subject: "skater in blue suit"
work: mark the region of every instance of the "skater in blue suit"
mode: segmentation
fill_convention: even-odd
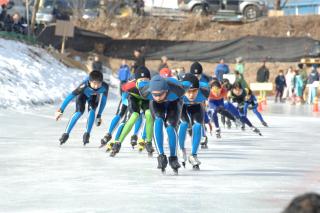
[[[202,131],[204,120],[204,115],[205,111],[203,107],[204,102],[208,99],[210,91],[209,89],[209,85],[205,83],[199,81],[197,77],[191,73],[187,73],[183,78],[183,82],[188,82],[191,86],[183,97],[183,104],[178,134],[179,136],[179,146],[183,156],[182,163],[184,167],[187,159],[185,145],[185,141],[187,133],[188,127],[191,126],[192,128],[191,154],[188,159],[190,164],[192,165],[195,170],[198,170],[201,163],[198,159],[197,154],[201,139]]]
[[[92,71],[89,76],[89,80],[86,80],[76,88],[73,92],[68,95],[56,113],[56,120],[59,120],[68,104],[76,97],[76,110],[69,122],[65,131],[59,140],[61,145],[65,143],[68,139],[70,133],[78,120],[83,114],[85,110],[86,103],[88,103],[89,116],[88,118],[86,130],[83,136],[83,144],[85,145],[89,143],[90,133],[92,129],[95,119],[98,127],[101,123],[101,116],[106,105],[108,94],[109,87],[107,83],[103,82],[103,76],[101,72],[97,71]],[[99,104],[100,95],[102,96],[100,106],[96,116],[96,109]]]
[[[158,159],[158,168],[165,172],[168,162],[167,158],[164,152],[164,148],[163,144],[164,140],[163,129],[164,125],[168,136],[169,146],[170,152],[169,163],[172,168],[177,175],[179,167],[181,167],[178,161],[176,150],[177,146],[177,136],[176,129],[180,118],[182,103],[181,99],[185,93],[186,89],[178,80],[171,78],[164,78],[159,75],[156,75],[148,82],[143,85],[139,85],[139,90],[142,95],[150,100],[150,106],[151,112],[154,118],[154,137],[157,149],[159,154]]]

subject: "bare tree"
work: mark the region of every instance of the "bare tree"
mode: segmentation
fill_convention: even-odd
[[[36,15],[38,11],[40,2],[40,0],[35,0],[34,3],[32,14],[31,23],[30,31],[31,29],[32,34],[34,34],[35,25],[36,19]]]
[[[105,19],[107,16],[107,0],[100,0],[100,4],[99,15],[100,18]]]
[[[274,3],[274,9],[276,10],[280,10],[281,8],[281,0],[275,0]]]
[[[75,19],[76,19],[80,18],[84,11],[86,6],[86,4],[88,0],[72,0],[74,1],[70,1],[71,6],[73,11],[73,15]]]

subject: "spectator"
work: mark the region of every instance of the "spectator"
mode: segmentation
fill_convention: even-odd
[[[285,88],[283,97],[287,100],[287,99],[291,100],[293,96],[294,86],[294,80],[295,74],[292,68],[293,67],[289,67],[289,68],[285,76],[286,82],[286,86]]]
[[[11,27],[13,32],[21,34],[25,34],[25,29],[22,24],[20,16],[18,13],[15,13],[12,17],[12,27]]]
[[[244,78],[242,74],[240,74],[240,72],[236,70],[235,73],[236,78],[235,81],[236,82],[240,83],[243,89],[247,88],[249,89],[248,85]]]
[[[96,71],[103,72],[103,65],[101,61],[100,60],[99,56],[97,55],[95,55],[94,58],[94,60],[92,64],[92,72],[93,70]]]
[[[294,92],[295,96],[294,103],[298,103],[299,104],[301,103],[303,99],[302,100],[303,92],[303,81],[301,76],[299,70],[296,70],[295,73],[296,74],[294,78],[294,88],[295,86]]]
[[[7,15],[7,9],[5,4],[3,4],[2,6],[1,4],[0,15],[0,22],[4,22],[5,19]]]
[[[169,68],[168,64],[168,60],[167,56],[162,56],[161,58],[161,62],[159,66],[158,71],[162,70],[164,68]]]
[[[142,54],[140,50],[134,50],[133,54],[134,56],[134,61],[132,65],[132,72],[134,72],[137,68],[141,66],[145,66],[145,58]]]
[[[130,71],[130,67],[127,65],[126,60],[122,60],[122,62],[118,71],[118,77],[120,81],[120,96],[122,93],[122,88],[121,90],[122,85],[126,83],[129,79],[131,75]]]
[[[263,65],[258,69],[257,73],[257,77],[256,79],[258,83],[263,83],[268,82],[269,78],[269,74],[270,74],[269,70],[266,66],[266,62],[267,61],[263,60]],[[265,102],[266,98],[266,91],[260,91],[260,96]]]
[[[222,82],[223,76],[224,74],[228,74],[230,72],[229,67],[228,65],[224,63],[224,59],[220,59],[220,61],[216,68],[214,72],[215,77],[221,82]]]
[[[305,100],[304,96],[305,92],[305,90],[308,80],[308,75],[306,69],[303,64],[299,63],[298,66],[298,70],[302,79],[303,85],[302,92],[303,96],[302,94],[302,99]]]
[[[286,86],[286,80],[284,76],[283,70],[280,70],[278,76],[275,78],[276,90],[275,102],[279,101],[278,100],[278,96],[280,100],[280,102],[283,102],[282,98],[283,96],[284,89]]]
[[[242,75],[244,75],[244,69],[245,67],[242,57],[238,57],[237,59],[236,57],[236,61],[235,70],[236,70]]]
[[[311,72],[308,77],[309,90],[308,93],[308,102],[309,104],[313,104],[313,100],[317,95],[317,87],[311,85],[316,81],[319,81],[319,75],[317,70],[317,66],[315,65],[313,65],[311,69]]]
[[[258,70],[257,73],[257,79],[256,77],[257,82],[261,83],[268,82],[269,78],[269,74],[270,74],[269,70],[266,66],[266,62],[264,59],[263,64]]]
[[[282,213],[320,213],[320,195],[319,195],[315,193],[307,193],[302,195],[301,195],[293,199],[290,203]]]
[[[186,74],[185,69],[184,67],[181,67],[177,69],[177,74],[178,72],[177,79],[180,80],[184,78],[182,77]]]

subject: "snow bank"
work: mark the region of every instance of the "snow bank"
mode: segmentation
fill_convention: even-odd
[[[17,108],[35,105],[39,105],[61,101],[66,95],[78,86],[85,76],[85,72],[75,69],[68,68],[53,57],[44,50],[33,46],[29,46],[20,42],[2,39],[0,37],[0,108]]]

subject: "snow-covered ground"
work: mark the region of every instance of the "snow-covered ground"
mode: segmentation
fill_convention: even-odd
[[[41,107],[22,112],[10,110],[0,110],[0,212],[171,212],[268,213],[276,213],[281,211],[294,196],[307,191],[320,192],[320,168],[319,117],[306,116],[309,107],[300,107],[299,113],[291,113],[289,117],[278,113],[289,112],[291,106],[270,104],[265,117],[271,127],[261,129],[264,137],[259,137],[250,131],[242,132],[238,129],[223,129],[221,140],[210,137],[208,150],[200,150],[199,157],[202,162],[201,171],[192,171],[190,166],[180,170],[179,176],[174,176],[169,167],[164,177],[156,167],[157,163],[156,158],[148,158],[146,153],[139,154],[136,150],[131,150],[127,140],[121,151],[115,158],[111,158],[102,150],[97,148],[115,110],[117,101],[109,101],[103,118],[105,123],[100,127],[93,129],[91,143],[85,148],[82,144],[82,136],[86,123],[86,115],[80,120],[67,143],[60,148],[58,140],[66,125],[69,117],[73,112],[74,106],[69,107],[62,121],[57,122],[52,118],[57,106]],[[257,119],[251,116],[254,123],[258,124]]]
[[[26,107],[32,105],[39,105],[47,103],[53,103],[59,101],[77,86],[85,76],[84,72],[79,70],[68,68],[59,62],[45,51],[45,50],[18,42],[0,38],[0,108],[17,108]]]

